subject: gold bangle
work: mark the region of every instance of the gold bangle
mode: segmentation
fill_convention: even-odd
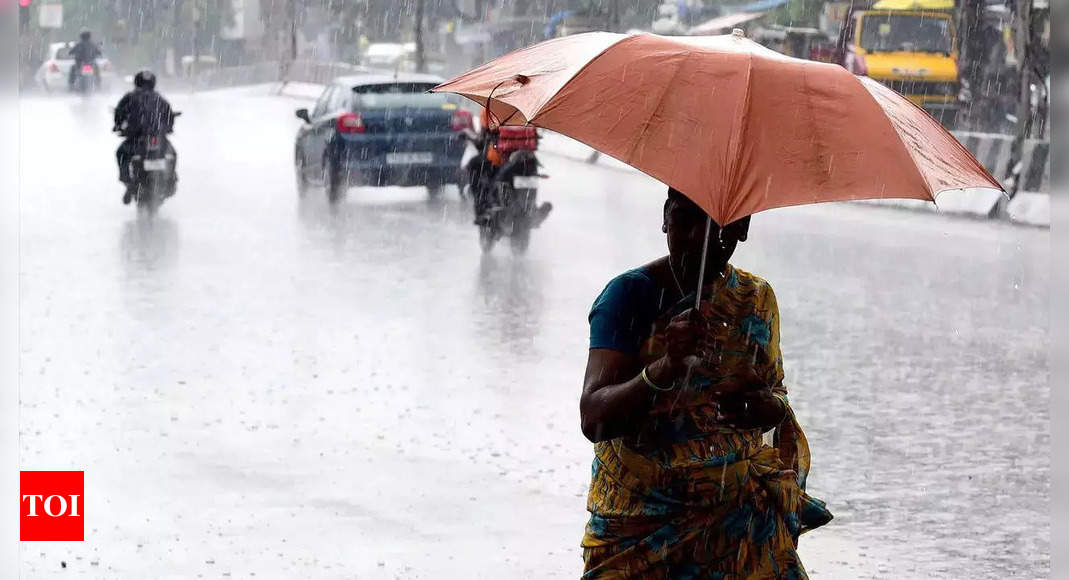
[[[658,386],[648,377],[647,370],[648,367],[643,367],[640,376],[647,386],[655,391],[666,392],[673,390],[673,387],[663,388]]]

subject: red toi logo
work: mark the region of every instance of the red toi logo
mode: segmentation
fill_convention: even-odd
[[[21,471],[20,476],[20,541],[84,541],[84,471]]]

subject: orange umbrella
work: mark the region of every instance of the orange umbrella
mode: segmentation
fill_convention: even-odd
[[[868,78],[855,76],[839,66],[787,57],[751,41],[737,31],[730,36],[668,37],[646,34],[587,33],[546,41],[504,56],[442,84],[433,90],[457,93],[487,107],[505,125],[531,124],[564,134],[631,165],[688,195],[721,226],[764,209],[819,202],[885,198],[933,200],[940,191],[967,188],[1002,188],[983,166],[931,116],[897,93]]]

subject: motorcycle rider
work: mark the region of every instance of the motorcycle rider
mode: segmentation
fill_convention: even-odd
[[[467,169],[472,192],[475,217],[474,224],[481,226],[487,224],[490,219],[490,211],[493,207],[494,199],[491,189],[494,178],[500,172],[505,171],[520,160],[510,153],[501,151],[498,147],[501,131],[500,127],[491,117],[488,108],[483,108],[481,116],[481,133],[473,140],[478,153],[468,162]],[[547,202],[539,204],[533,226],[537,227],[545,220],[552,208],[552,204]]]
[[[70,90],[73,90],[76,74],[81,70],[84,65],[89,65],[93,67],[94,74],[99,85],[99,71],[96,64],[96,59],[102,56],[100,49],[91,39],[91,35],[90,31],[86,29],[81,29],[79,42],[69,49],[69,55],[74,59],[74,63],[69,72],[68,84]]]
[[[482,225],[488,218],[488,212],[492,200],[486,188],[496,172],[504,164],[504,158],[494,146],[498,127],[492,122],[487,108],[483,108],[481,115],[480,132],[475,140],[474,144],[478,152],[469,162],[467,167],[473,200],[473,205],[476,225]]]
[[[121,133],[125,138],[116,151],[117,160],[119,167],[120,181],[127,185],[122,200],[124,204],[129,204],[134,194],[133,177],[130,173],[130,162],[136,150],[137,138],[153,135],[165,135],[173,130],[174,114],[170,105],[164,97],[155,91],[156,77],[151,71],[144,70],[137,73],[134,78],[135,89],[125,94],[115,108],[113,130]],[[172,145],[167,141],[168,152],[174,156],[176,167],[177,157]]]

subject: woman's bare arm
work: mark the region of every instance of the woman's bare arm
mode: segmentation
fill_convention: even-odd
[[[654,391],[641,376],[642,367],[637,355],[609,349],[590,349],[580,405],[582,431],[590,441],[598,442],[636,434],[652,404]],[[686,370],[683,360],[695,352],[697,339],[705,325],[689,310],[674,318],[666,329],[667,354],[646,367],[647,378],[658,387],[671,388]]]
[[[652,401],[651,391],[639,375],[641,370],[636,355],[608,349],[591,349],[589,353],[580,405],[582,431],[589,440],[596,443],[622,436],[634,434],[643,415],[648,412]]]

